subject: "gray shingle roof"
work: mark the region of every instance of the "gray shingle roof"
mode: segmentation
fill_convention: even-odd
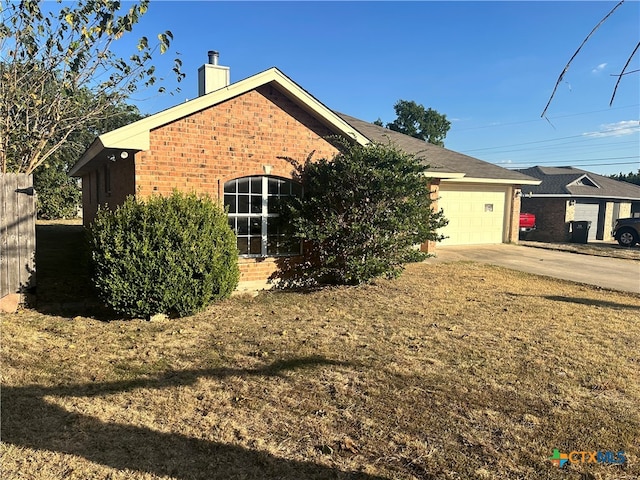
[[[616,180],[590,172],[573,167],[546,167],[537,166],[526,169],[520,169],[519,172],[543,181],[540,185],[527,187],[527,192],[540,195],[550,195],[625,199],[640,200],[640,186]]]
[[[391,143],[407,153],[413,154],[425,164],[431,165],[428,171],[454,173],[464,173],[466,177],[485,179],[498,179],[509,180],[515,183],[519,181],[532,181],[531,177],[514,170],[509,170],[487,162],[425,142],[421,140],[341,113],[334,112],[359,132],[370,140],[379,143]]]

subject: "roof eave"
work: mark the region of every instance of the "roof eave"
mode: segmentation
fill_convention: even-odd
[[[442,179],[459,179],[464,177],[465,175],[464,173],[446,172],[441,172],[430,170],[428,170],[424,172],[423,171],[422,175],[429,178]]]
[[[103,150],[108,148],[125,150],[144,151],[150,148],[150,131],[157,128],[210,107],[259,87],[273,82],[328,126],[362,145],[369,143],[369,139],[364,136],[305,90],[274,67],[235,83],[189,101],[175,106],[160,112],[99,136],[86,151],[70,172],[69,176],[77,176],[82,174],[82,169]]]
[[[97,137],[87,149],[83,154],[76,164],[72,167],[67,176],[74,177],[78,177],[84,175],[83,169],[90,161],[101,153],[105,148],[101,140],[101,137]]]
[[[519,185],[532,185],[537,186],[542,182],[539,180],[513,179],[495,178],[490,178],[468,177],[465,176],[464,178],[451,179],[451,181],[469,183],[477,183],[496,184]],[[448,180],[444,180],[445,182]]]
[[[528,198],[567,198],[572,199],[589,198],[601,200],[625,200],[633,202],[637,202],[640,201],[640,197],[629,197],[614,195],[601,194],[597,195],[571,194],[551,194],[531,193],[527,193],[525,196]]]

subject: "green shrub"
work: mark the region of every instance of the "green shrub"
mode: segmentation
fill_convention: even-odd
[[[175,192],[169,197],[154,196],[145,201],[139,201],[130,196],[116,211],[100,210],[90,229],[94,284],[103,301],[118,313],[133,317],[148,317],[157,313],[181,316],[193,314],[215,301],[229,296],[238,284],[239,274],[237,262],[238,255],[235,236],[229,227],[225,212],[208,197],[200,197]]]
[[[282,277],[290,284],[336,283],[341,284],[357,284],[367,282],[379,276],[392,277],[399,275],[406,263],[421,260],[427,256],[415,247],[428,240],[442,240],[436,230],[448,223],[441,212],[432,211],[428,179],[425,173],[428,166],[424,165],[415,157],[389,145],[371,144],[364,146],[337,141],[341,152],[332,159],[313,161],[310,156],[303,165],[292,160],[299,180],[304,186],[304,196],[285,206],[282,219],[292,224],[297,236],[305,241],[310,261],[282,273]]]

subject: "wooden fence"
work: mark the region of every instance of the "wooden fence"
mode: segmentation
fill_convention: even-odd
[[[0,300],[9,295],[21,294],[31,287],[35,286],[35,258],[36,240],[35,235],[36,201],[31,175],[21,174],[0,174]]]

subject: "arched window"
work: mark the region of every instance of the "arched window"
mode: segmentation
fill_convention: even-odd
[[[224,204],[228,209],[229,224],[237,236],[237,244],[240,254],[244,256],[261,257],[283,255],[296,255],[301,253],[301,243],[292,237],[291,232],[287,225],[282,225],[279,221],[276,205],[294,196],[302,196],[302,185],[290,180],[275,177],[261,176],[252,176],[230,180],[224,184]]]

